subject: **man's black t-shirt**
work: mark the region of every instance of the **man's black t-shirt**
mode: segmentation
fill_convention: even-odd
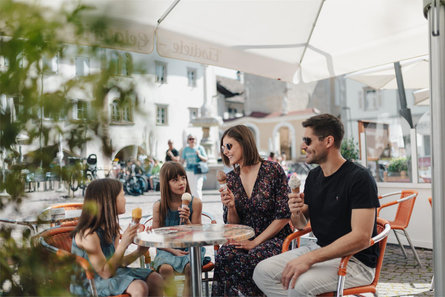
[[[166,153],[165,161],[172,161],[172,159],[168,153],[169,150],[167,150]],[[179,156],[179,152],[174,148],[170,151],[172,151],[172,153],[175,157]]]
[[[311,170],[305,182],[304,197],[305,202],[309,207],[309,214],[311,226],[318,243],[321,247],[327,246],[333,242],[351,231],[351,219],[352,209],[372,208],[376,208],[380,206],[377,193],[377,187],[374,179],[370,174],[368,170],[361,166],[348,161],[346,161],[335,173],[327,177],[325,177],[320,167]],[[375,268],[378,255],[379,254],[378,245],[374,245],[353,255],[359,260],[369,267]],[[373,236],[377,235],[376,225],[374,225]]]

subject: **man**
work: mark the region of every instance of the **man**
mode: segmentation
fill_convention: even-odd
[[[199,162],[207,162],[207,156],[205,151],[203,147],[197,144],[195,135],[189,134],[187,137],[188,146],[183,148],[181,157],[184,162],[186,162],[186,168],[185,166],[188,181],[192,195],[196,197],[203,198],[202,193],[202,189],[205,175],[197,172],[196,171]]]
[[[253,278],[259,288],[268,296],[315,296],[322,293],[336,290],[337,282],[337,270],[341,257],[354,254],[348,265],[345,288],[370,284],[374,278],[378,249],[377,245],[369,247],[370,238],[376,234],[376,209],[379,205],[376,183],[367,169],[346,160],[341,156],[340,147],[344,132],[343,125],[339,119],[329,114],[322,114],[310,118],[303,122],[304,134],[302,147],[306,152],[306,162],[310,164],[319,164],[320,166],[310,171],[305,183],[304,194],[289,194],[289,205],[292,223],[296,228],[303,229],[309,220],[317,241],[301,247],[267,259],[259,263],[255,269]]]
[[[180,158],[179,156],[179,152],[173,147],[173,143],[172,140],[168,140],[168,150],[166,151],[166,155],[165,159],[166,163],[168,161],[174,161],[179,162]]]

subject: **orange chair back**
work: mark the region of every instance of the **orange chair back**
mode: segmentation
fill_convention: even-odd
[[[72,242],[71,232],[75,229],[75,226],[64,226],[62,227],[57,227],[49,229],[45,231],[40,234],[45,240],[47,243],[59,249],[66,250],[64,251],[71,252],[71,248]]]
[[[413,190],[402,190],[399,200],[412,195],[415,195],[415,197],[398,203],[398,207],[393,221],[390,221],[391,229],[404,229],[408,227],[418,192]],[[378,210],[378,216],[381,209],[390,205],[397,204],[394,200],[393,202],[387,203],[381,206]]]
[[[432,208],[432,197],[428,197],[428,200]]]
[[[61,204],[53,205],[47,208],[53,209],[56,208],[64,208],[66,210],[73,210],[82,209],[83,205],[83,203],[63,203],[65,204]]]
[[[383,265],[384,254],[386,249],[387,241],[387,236],[378,242],[379,246],[379,255],[377,259],[375,275],[373,282],[371,284],[352,288],[344,289],[343,294],[346,295],[355,295],[365,293],[376,293],[377,289],[376,288],[379,280],[381,269]],[[384,219],[377,217],[377,233],[380,234],[385,229],[385,225],[390,223]],[[334,291],[333,292],[325,293],[317,296],[336,296]]]

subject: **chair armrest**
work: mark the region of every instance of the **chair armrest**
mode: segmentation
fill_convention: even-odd
[[[217,223],[216,219],[214,215],[210,213],[202,211],[202,215],[210,219],[211,220],[211,224],[215,224]]]
[[[381,205],[377,210],[377,215],[378,217],[381,210],[381,209],[394,205],[398,204],[407,200],[417,197],[417,193],[404,197]],[[391,195],[398,194],[400,194],[397,192],[395,193],[390,193],[385,195],[387,196],[379,196],[379,199],[384,198]]]
[[[59,258],[71,257],[75,258],[76,261],[86,273],[87,279],[91,280],[94,279],[94,271],[91,266],[89,262],[84,258],[61,249],[57,249],[56,254]]]
[[[289,250],[289,246],[293,240],[306,234],[311,232],[312,230],[310,226],[307,226],[301,230],[295,232],[287,236],[283,242],[282,251],[283,252],[285,252]]]

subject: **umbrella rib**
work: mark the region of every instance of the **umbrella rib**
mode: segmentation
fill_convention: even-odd
[[[157,21],[157,24],[160,25],[161,23],[175,7],[181,0],[175,0],[170,6]]]
[[[306,51],[309,45],[309,43],[313,34],[314,31],[324,3],[327,0],[322,0],[322,1],[318,10],[317,15],[315,19],[306,43],[301,56],[299,63],[301,65],[302,62]]]

